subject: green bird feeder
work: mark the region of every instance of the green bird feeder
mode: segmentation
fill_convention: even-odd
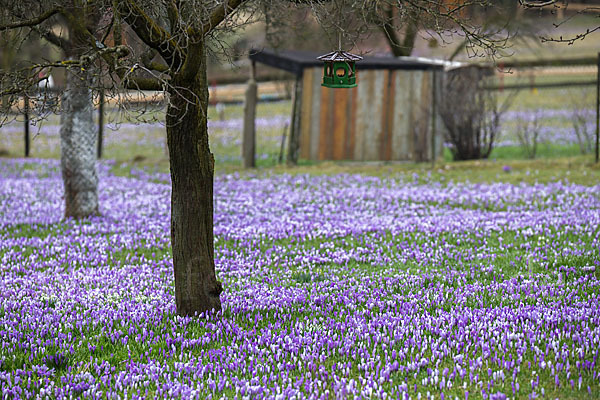
[[[339,50],[318,57],[317,59],[324,62],[323,79],[322,86],[332,88],[348,88],[357,87],[356,80],[355,62],[363,59],[362,57],[351,53]]]

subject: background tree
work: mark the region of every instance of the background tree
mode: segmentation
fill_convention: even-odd
[[[80,218],[98,214],[98,179],[96,169],[96,146],[97,134],[93,118],[94,108],[91,89],[94,85],[95,73],[95,64],[90,64],[77,68],[66,69],[66,82],[61,101],[61,169],[64,185],[65,217]],[[63,7],[59,14],[65,19],[66,38],[56,37],[50,32],[45,32],[45,37],[62,48],[66,60],[80,60],[88,50],[88,42],[98,35],[97,29],[101,15],[94,7],[83,2],[75,1],[67,7]]]
[[[89,50],[88,40],[98,35],[99,12],[93,5],[79,0],[62,1],[60,7],[50,2],[31,1],[11,2],[2,1],[4,23],[0,30],[6,35],[33,37],[38,41],[52,44],[58,48],[64,57],[59,63],[54,63],[48,58],[31,59],[29,64],[11,74],[9,68],[3,67],[2,91],[15,95],[31,92],[33,98],[40,98],[35,91],[40,80],[49,74],[53,67],[75,64],[77,68],[66,68],[66,84],[62,95],[61,108],[61,169],[64,185],[65,217],[83,218],[98,213],[98,179],[96,171],[96,155],[95,148],[97,133],[94,125],[92,91],[94,75],[93,64],[80,65],[79,61]],[[44,108],[51,104],[60,104],[56,101],[50,101],[51,93],[44,91],[42,98]],[[13,86],[10,81],[16,77],[18,83]]]
[[[574,3],[576,2],[565,0],[519,0],[519,3],[522,7],[530,9],[540,9],[544,8],[554,12],[561,9],[566,9],[569,7],[569,3]],[[600,23],[597,23],[587,28],[568,36],[561,36],[557,37],[552,35],[547,36],[545,35],[540,37],[541,41],[543,42],[547,41],[571,44],[579,40],[583,40],[591,34],[600,30]],[[589,6],[584,9],[580,9],[577,13],[582,13],[586,12],[593,13],[600,17],[600,5],[596,4],[589,4]],[[557,27],[563,23],[561,22],[556,24]]]
[[[421,34],[433,45],[440,43],[449,45],[459,43],[456,53],[466,49],[471,56],[490,55],[494,56],[497,50],[504,47],[507,38],[506,27],[506,21],[498,11],[504,11],[504,5],[498,2],[471,0],[410,1],[377,0],[370,3],[363,13],[364,19],[381,31],[388,44],[393,56],[410,56],[413,52],[416,41]],[[488,18],[487,14],[494,15]],[[453,54],[451,58],[457,55]]]
[[[450,145],[450,149],[454,160],[462,160],[485,159],[489,157],[500,134],[501,122],[502,115],[507,111],[517,92],[513,92],[505,97],[503,101],[499,103],[498,94],[483,87],[486,82],[486,78],[493,74],[493,70],[488,67],[482,67],[475,65],[463,67],[447,71],[444,84],[444,95],[440,98],[439,113],[446,130],[446,139]]]
[[[408,56],[412,54],[421,24],[420,13],[414,8],[408,7],[400,12],[396,6],[390,3],[386,3],[377,9],[378,12],[373,14],[372,18],[373,22],[382,32],[387,41],[391,51],[395,57]]]
[[[421,20],[428,19],[438,31],[459,31],[475,46],[492,52],[502,42],[486,35],[482,36],[479,27],[460,18],[460,4],[449,7],[444,3],[422,0],[391,2],[380,1],[344,0],[333,1],[303,0],[286,1],[270,0],[181,1],[175,0],[99,0],[74,3],[74,7],[65,8],[64,2],[40,1],[18,13],[13,13],[0,29],[23,27],[43,35],[48,34],[54,18],[65,18],[69,24],[69,36],[55,39],[72,41],[65,58],[45,65],[64,68],[83,84],[70,86],[83,98],[85,86],[90,87],[90,74],[94,77],[93,81],[106,89],[117,88],[165,91],[167,101],[166,128],[172,189],[171,200],[171,233],[177,312],[183,316],[221,308],[220,295],[223,289],[216,277],[214,262],[213,217],[213,191],[214,159],[209,148],[207,122],[208,93],[207,70],[207,55],[212,44],[219,43],[219,34],[266,16],[275,21],[284,21],[289,6],[308,7],[329,32],[340,32],[345,42],[355,42],[365,31],[369,13],[377,12],[377,7],[397,6],[397,13],[411,12]],[[35,72],[43,65],[33,65],[17,74],[1,77],[3,93],[17,95],[35,82]],[[139,47],[125,46],[118,39],[123,23],[143,46]],[[76,103],[67,96],[66,105],[87,115],[87,105]],[[489,6],[489,1],[468,1],[471,6]],[[107,21],[106,28],[97,30],[100,21]],[[8,7],[13,3],[3,0],[2,4]],[[72,129],[79,129],[75,122]]]

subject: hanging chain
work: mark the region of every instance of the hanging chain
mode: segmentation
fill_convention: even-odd
[[[342,52],[342,32],[341,23],[343,19],[343,0],[335,0],[334,2],[336,18],[336,22],[338,33],[338,50]]]

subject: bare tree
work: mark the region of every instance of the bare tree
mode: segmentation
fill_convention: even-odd
[[[54,42],[73,41],[74,47],[64,59],[33,65],[10,76],[0,76],[1,92],[16,96],[36,83],[36,72],[42,67],[64,68],[86,85],[73,84],[72,88],[86,98],[91,81],[108,89],[124,88],[129,89],[164,91],[167,100],[166,127],[172,189],[171,200],[171,234],[177,311],[181,316],[221,309],[220,294],[223,289],[215,274],[213,228],[213,192],[214,158],[209,149],[207,122],[208,92],[207,71],[207,55],[210,48],[219,48],[220,33],[253,21],[255,17],[269,16],[270,20],[283,21],[289,6],[309,7],[320,22],[341,33],[345,40],[354,40],[362,34],[366,13],[373,12],[372,8],[393,5],[401,14],[410,8],[415,15],[429,20],[438,32],[449,29],[463,32],[473,45],[492,51],[500,42],[480,35],[479,27],[459,18],[459,6],[449,9],[445,2],[421,0],[395,2],[351,0],[245,0],[168,0],[98,0],[94,1],[72,0],[73,7],[66,8],[63,1],[20,1],[9,18],[0,25],[0,30],[27,29]],[[69,24],[69,36],[53,36],[53,27],[61,18]],[[142,46],[124,45],[121,32],[127,27]],[[88,113],[87,103],[74,102],[68,95],[64,103],[82,114]],[[341,14],[332,14],[332,8],[349,10],[357,24],[348,24]],[[11,9],[15,2],[1,0],[1,5]],[[468,4],[491,5],[489,1],[472,1]],[[273,16],[273,10],[282,10]]]
[[[478,10],[494,10],[504,7],[496,2],[480,0],[446,1],[405,1],[379,0],[366,7],[364,13],[365,19],[375,26],[383,33],[394,56],[410,56],[414,50],[415,42],[419,34],[423,35],[433,41],[447,44],[455,43],[457,38],[462,38],[458,47],[459,51],[466,50],[472,57],[484,54],[494,56],[499,48],[505,47],[508,37],[504,23],[491,24],[490,21],[478,21],[471,15]],[[502,21],[496,15],[495,22]]]
[[[520,118],[517,122],[515,134],[527,158],[532,159],[536,158],[539,140],[542,126],[541,125],[542,116],[540,110],[537,110],[530,115],[524,118]]]
[[[582,31],[566,37],[562,36],[541,36],[540,38],[543,43],[545,41],[572,44],[579,40],[583,40],[593,33],[600,31],[600,23],[596,23]],[[572,1],[560,0],[519,0],[519,4],[523,7],[530,9],[541,9],[545,8],[551,10],[568,9],[570,3],[576,3]],[[577,10],[577,14],[580,14],[584,12],[591,13],[595,13],[600,17],[600,5],[591,4],[588,6]],[[560,22],[554,25],[557,27],[560,26],[564,22]]]
[[[61,107],[61,169],[64,183],[65,217],[83,218],[98,213],[98,181],[95,164],[96,160],[95,144],[97,134],[93,120],[93,108],[91,87],[94,77],[93,64],[84,66],[78,62],[89,50],[88,40],[98,35],[99,12],[93,7],[84,7],[76,0],[62,2],[60,9],[51,3],[35,1],[9,2],[2,1],[4,23],[1,30],[7,34],[27,30],[26,35],[55,45],[64,55],[61,65],[68,66],[76,63],[79,68],[66,68],[66,86],[62,96]],[[13,99],[22,92],[37,90],[37,82],[43,83],[49,68],[54,64],[44,59],[39,60],[9,74],[10,69],[3,69],[2,92],[14,95]],[[45,90],[43,96],[35,96],[45,109],[49,104],[59,104],[49,98],[53,96]],[[10,85],[15,76],[17,84]],[[10,97],[7,106],[11,104]]]
[[[490,68],[481,68],[477,66],[469,66],[452,70],[447,73],[444,88],[444,93],[441,97],[439,112],[443,123],[446,129],[446,138],[449,143],[454,160],[460,160],[483,159],[488,158],[500,133],[501,116],[508,108],[513,96],[508,96],[504,102],[499,104],[496,94],[484,88],[483,83],[484,78],[491,73]]]
[[[3,71],[10,71],[15,67],[20,39],[16,31],[11,30],[9,31],[4,31],[0,32],[0,65]],[[7,113],[10,111],[7,106],[10,106],[10,100],[9,98],[2,101],[3,112]],[[4,15],[6,11],[0,11],[0,15]]]
[[[594,146],[594,131],[592,123],[593,119],[593,110],[590,106],[589,101],[591,94],[589,88],[583,88],[582,90],[577,92],[577,96],[571,94],[569,103],[571,104],[570,121],[580,149],[581,154],[587,154],[593,152]]]

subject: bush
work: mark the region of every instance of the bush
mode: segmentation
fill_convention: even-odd
[[[485,89],[482,85],[484,78],[492,74],[491,69],[474,66],[468,66],[448,71],[445,78],[444,91],[439,107],[440,116],[446,129],[446,138],[454,160],[460,160],[483,159],[488,158],[499,136],[501,116],[507,109],[510,102],[514,96],[508,96],[504,103],[499,106],[496,93]]]
[[[516,134],[518,140],[525,153],[525,156],[530,159],[534,159],[536,156],[541,128],[541,110],[538,110],[532,114],[531,118],[524,119],[520,119],[517,125]]]

